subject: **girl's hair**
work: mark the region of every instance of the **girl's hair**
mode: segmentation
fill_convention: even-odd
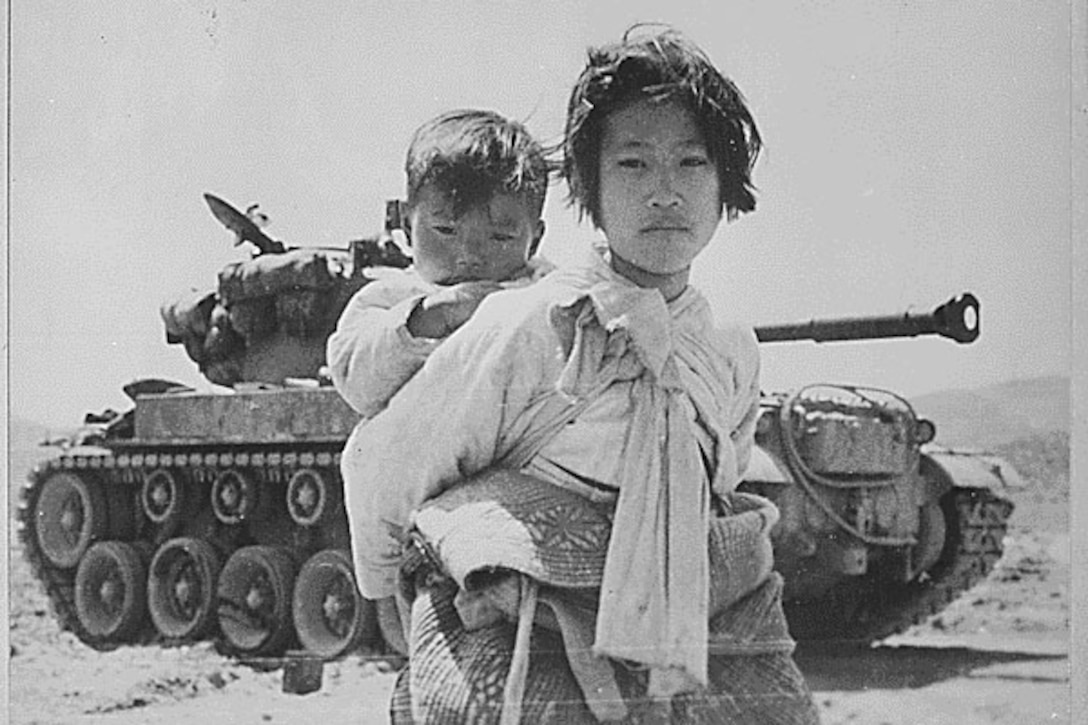
[[[600,178],[600,152],[604,122],[610,113],[639,100],[679,101],[693,113],[705,141],[708,153],[716,167],[720,184],[720,200],[730,220],[756,207],[751,173],[762,145],[760,134],[739,89],[716,68],[702,50],[677,31],[669,28],[651,35],[632,36],[637,24],[628,30],[620,42],[589,50],[587,64],[576,82],[569,99],[563,147],[562,171],[570,190],[568,202],[577,206],[580,219],[587,215],[600,228],[599,188]]]
[[[413,206],[423,185],[433,184],[451,198],[454,214],[459,215],[469,208],[488,201],[497,193],[507,193],[523,197],[538,216],[542,211],[548,183],[549,167],[542,148],[522,124],[507,119],[495,112],[471,109],[460,109],[444,113],[430,120],[417,129],[410,143],[405,164],[408,204]]]

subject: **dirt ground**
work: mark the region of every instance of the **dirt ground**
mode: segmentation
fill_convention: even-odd
[[[1004,556],[991,576],[927,623],[866,651],[798,650],[797,659],[814,691],[825,725],[910,725],[952,723],[957,725],[1069,723],[1069,563],[1068,492],[1033,487],[1018,494]],[[209,644],[171,649],[126,647],[102,654],[87,647],[53,623],[43,594],[31,577],[12,534],[10,566],[10,640],[8,721],[16,725],[84,723],[127,725],[142,723],[295,723],[320,720],[326,723],[384,723],[396,667],[387,661],[360,656],[325,665],[321,690],[305,696],[282,693],[282,670],[261,672],[219,656]]]

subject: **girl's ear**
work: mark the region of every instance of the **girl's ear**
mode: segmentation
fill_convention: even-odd
[[[546,225],[543,219],[539,219],[536,224],[531,242],[529,246],[529,258],[533,257],[536,253],[546,229]]]

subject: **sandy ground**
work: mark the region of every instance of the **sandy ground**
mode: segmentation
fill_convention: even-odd
[[[952,723],[956,725],[1069,723],[1069,543],[1066,493],[1032,488],[1015,497],[1018,505],[1006,542],[1006,554],[990,577],[926,624],[865,651],[798,650],[797,658],[811,685],[826,724],[905,725]],[[94,651],[57,627],[48,612],[46,601],[12,541],[10,576],[10,642],[8,722],[20,725],[36,723],[99,723],[103,725],[135,725],[139,723],[384,723],[396,666],[386,661],[358,655],[324,667],[321,690],[304,696],[283,693],[283,671],[258,671],[219,656],[209,644],[169,649],[126,647],[104,653]]]

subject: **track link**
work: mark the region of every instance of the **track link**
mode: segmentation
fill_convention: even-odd
[[[1002,555],[1004,539],[1013,504],[988,489],[976,488],[954,488],[942,497],[941,504],[946,517],[947,529],[945,547],[938,562],[918,579],[907,583],[891,582],[872,576],[842,581],[817,600],[786,603],[786,612],[793,636],[799,640],[854,645],[866,645],[901,632],[943,610],[960,595],[985,578]]]
[[[915,582],[899,583],[873,576],[842,581],[820,599],[785,603],[792,635],[801,641],[867,644],[897,633],[943,610],[949,603],[986,577],[1000,557],[1012,503],[985,488],[954,488],[940,500],[948,524],[945,547],[936,565]],[[285,482],[297,468],[311,466],[326,471],[338,482],[339,453],[331,449],[300,450],[281,447],[276,449],[163,451],[150,450],[63,455],[33,469],[22,489],[18,514],[18,533],[25,557],[47,595],[53,615],[62,630],[69,631],[95,649],[112,649],[120,643],[95,641],[82,627],[75,609],[75,570],[60,570],[47,561],[39,547],[34,513],[44,480],[56,469],[103,469],[110,485],[132,485],[142,473],[163,465],[183,468],[196,480],[208,481],[221,471],[231,467],[259,471],[262,482]],[[155,529],[146,521],[134,531],[135,540],[157,545]],[[150,626],[137,642],[167,646],[177,643],[157,636]]]
[[[34,515],[43,481],[53,467],[51,462],[34,467],[20,491],[20,501],[17,513],[18,536],[26,559],[35,577],[42,585],[49,602],[50,610],[61,629],[75,633],[80,639],[86,641],[87,635],[80,624],[76,614],[74,592],[75,571],[64,571],[50,565],[41,552],[36,534]]]

